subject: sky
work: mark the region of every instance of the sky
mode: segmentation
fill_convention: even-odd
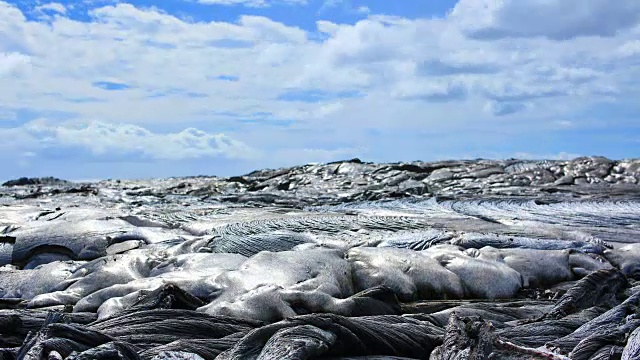
[[[168,0],[0,1],[0,181],[21,176],[55,176],[67,179],[140,178],[196,175],[236,176],[253,170],[354,158],[378,162],[480,158],[567,159],[579,156],[601,155],[616,159],[640,156],[640,0]]]

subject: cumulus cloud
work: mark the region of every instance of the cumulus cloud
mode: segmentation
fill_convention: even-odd
[[[143,8],[125,3],[88,3],[88,17],[81,22],[52,4],[44,11],[57,13],[45,21],[27,20],[25,9],[0,1],[0,114],[32,114],[17,116],[25,122],[41,114],[61,114],[56,120],[97,119],[93,125],[62,125],[58,132],[50,122],[46,132],[34,132],[22,126],[10,131],[30,144],[49,141],[49,147],[77,146],[96,154],[116,151],[114,143],[80,143],[70,135],[106,133],[109,139],[123,138],[152,150],[141,155],[154,158],[212,156],[237,156],[245,144],[277,154],[282,162],[298,153],[325,159],[343,154],[330,149],[351,149],[350,156],[367,151],[384,155],[385,148],[367,145],[380,140],[371,134],[415,133],[425,128],[440,134],[465,128],[476,122],[488,131],[517,125],[497,118],[509,115],[528,116],[511,131],[524,132],[541,128],[557,128],[556,119],[571,121],[573,130],[587,125],[583,116],[599,103],[634,104],[638,98],[640,71],[638,2],[634,0],[607,1],[587,0],[567,11],[568,1],[460,0],[451,13],[439,18],[408,18],[370,13],[354,23],[340,23],[321,13],[314,29],[294,26],[264,16],[246,15],[224,21],[196,21],[154,8]],[[306,1],[207,0],[220,5],[268,6],[276,3],[301,4]],[[405,151],[414,159],[433,151],[421,142]],[[219,129],[226,136],[188,131],[184,128]],[[165,152],[158,144],[165,142],[179,150]],[[285,95],[295,88],[296,102]],[[11,142],[16,149],[29,152],[16,141]],[[128,153],[139,151],[123,145]],[[397,154],[407,142],[397,145]]]
[[[620,0],[616,1],[602,0],[569,1],[563,0],[532,0],[528,1],[514,0],[460,0],[450,15],[461,22],[470,35],[479,39],[495,39],[509,37],[545,37],[555,40],[565,40],[582,36],[614,36],[619,32],[637,25],[640,18],[640,2],[633,0]]]
[[[0,52],[0,79],[14,75],[18,75],[18,71],[19,72],[26,69],[30,63],[30,57],[26,55],[16,52]]]
[[[145,128],[130,124],[109,124],[97,121],[67,121],[59,124],[42,118],[27,123],[19,127],[0,129],[1,137],[9,139],[3,146],[18,147],[24,153],[32,154],[28,157],[35,157],[38,153],[46,158],[48,149],[78,149],[82,152],[87,152],[96,157],[122,156],[137,157],[156,160],[175,160],[218,157],[234,159],[255,159],[259,154],[249,146],[222,133],[209,133],[193,128],[188,128],[176,133],[155,133]],[[68,157],[73,158],[76,154],[70,153]]]

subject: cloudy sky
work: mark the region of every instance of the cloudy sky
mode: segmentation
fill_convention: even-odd
[[[132,178],[199,174],[236,175],[255,169],[357,157],[369,161],[433,160],[451,158],[560,158],[598,154],[613,158],[640,157],[640,1],[634,0],[176,0],[73,1],[49,3],[42,1],[0,1],[0,178],[51,175],[71,179],[104,178]]]

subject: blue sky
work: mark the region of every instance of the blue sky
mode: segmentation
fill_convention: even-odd
[[[636,0],[596,0],[575,2],[563,0],[401,0],[202,0],[128,1],[92,0],[59,2],[0,0],[0,158],[3,162],[2,180],[20,176],[56,176],[69,179],[159,177],[203,174],[235,175],[259,168],[276,167],[357,157],[369,161],[399,161],[459,158],[568,158],[584,155],[603,155],[612,158],[639,157],[640,149],[640,3]]]

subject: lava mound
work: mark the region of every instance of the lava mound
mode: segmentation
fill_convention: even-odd
[[[109,180],[77,184],[53,178],[20,179],[3,184],[0,194],[0,359],[441,359],[640,359],[640,159],[612,160],[600,157],[587,157],[564,161],[479,160],[377,164],[355,160],[260,171],[228,178],[206,176],[144,180]]]

